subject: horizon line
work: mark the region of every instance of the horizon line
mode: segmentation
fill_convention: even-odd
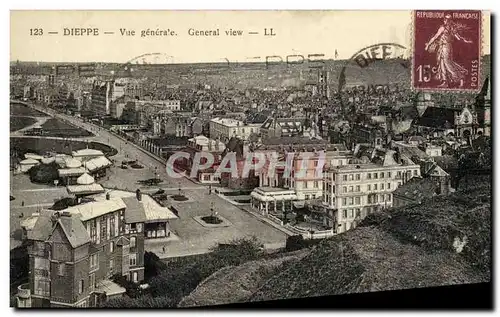
[[[44,61],[40,60],[36,61],[30,60],[10,60],[9,64],[16,63],[34,63],[57,64],[103,64],[144,65],[171,65],[194,64],[255,64],[266,63],[266,61],[225,61],[193,61],[185,62],[163,63],[142,63],[138,64],[134,63],[113,61]],[[333,58],[327,58],[320,61],[347,61],[352,58],[345,59],[341,58],[337,59]],[[411,55],[410,57],[403,58],[399,57],[386,59],[386,60],[405,59],[411,59]],[[297,65],[311,63],[305,59],[303,63],[289,63]],[[486,53],[481,55],[481,57],[491,56],[491,53]],[[287,64],[286,60],[279,62],[274,61],[271,63],[282,63]]]

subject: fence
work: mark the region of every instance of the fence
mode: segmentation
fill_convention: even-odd
[[[312,232],[311,231],[296,227],[286,224],[285,227],[287,227],[290,231],[295,232],[303,236],[304,239],[321,239],[330,237],[336,234],[331,230],[316,231]]]
[[[283,221],[275,216],[274,216],[270,214],[268,214],[267,217],[271,220],[277,223],[278,224],[283,225]]]

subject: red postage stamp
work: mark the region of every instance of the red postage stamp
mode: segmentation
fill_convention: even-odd
[[[412,81],[413,88],[417,90],[447,91],[478,91],[480,87],[480,71],[482,38],[481,34],[482,16],[481,11],[459,10],[416,10],[414,14]]]

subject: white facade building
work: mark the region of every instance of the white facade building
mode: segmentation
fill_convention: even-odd
[[[210,132],[210,136],[213,140],[219,138],[224,141],[228,141],[231,137],[236,137],[247,141],[250,135],[259,133],[261,124],[246,124],[243,122],[238,120],[227,118],[215,118],[210,121],[209,126]]]
[[[420,166],[405,158],[394,160],[395,151],[387,150],[385,155],[382,160],[375,163],[371,162],[367,163],[351,164],[339,166],[332,166],[324,173],[323,196],[323,202],[331,208],[332,215],[333,220],[329,220],[331,226],[336,226],[336,232],[341,233],[353,228],[368,214],[375,211],[379,208],[387,208],[392,207],[393,202],[392,195],[393,191],[411,178],[420,176]]]

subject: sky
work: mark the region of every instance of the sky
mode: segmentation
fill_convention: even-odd
[[[77,62],[111,62],[124,63],[144,54],[160,53],[162,57],[171,56],[170,62],[180,63],[233,61],[238,62],[252,61],[251,57],[260,57],[260,61],[265,61],[265,56],[280,56],[285,60],[287,55],[325,54],[325,58],[333,58],[337,50],[339,59],[349,59],[354,53],[367,46],[379,43],[389,42],[411,47],[412,17],[411,11],[11,11],[10,50],[10,61]],[[490,54],[490,15],[485,11],[483,19],[483,54]],[[99,36],[64,36],[64,28],[83,28],[99,28]],[[175,32],[176,36],[149,36],[141,37],[141,31],[146,30],[170,30]],[[189,29],[198,30],[219,30],[219,36],[192,36],[188,34]],[[225,31],[230,29],[243,31],[243,36],[226,36]],[[135,30],[135,36],[122,36],[120,29]],[[263,36],[265,28],[270,32],[271,27],[275,36]],[[35,35],[36,29],[43,29],[43,35]],[[104,32],[114,32],[114,34],[104,34]],[[259,32],[251,35],[247,32]],[[51,35],[47,32],[58,32]]]

